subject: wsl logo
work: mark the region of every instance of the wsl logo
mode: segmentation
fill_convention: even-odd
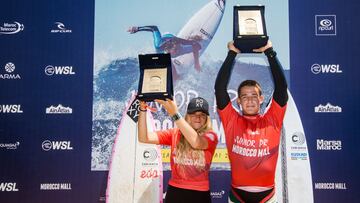
[[[49,76],[56,75],[75,75],[75,71],[74,73],[73,68],[72,66],[55,66],[49,65],[45,67],[45,74]]]
[[[63,23],[61,22],[55,22],[54,24],[56,25],[56,29],[52,29],[51,32],[52,33],[72,33],[72,30],[71,29],[67,29]]]
[[[14,63],[10,62],[9,62],[5,64],[4,68],[6,73],[2,74],[0,74],[0,79],[8,79],[12,80],[21,79],[21,76],[18,74],[14,73],[15,69],[15,67]]]
[[[42,144],[42,148],[44,151],[57,150],[73,150],[73,148],[70,141],[54,141],[45,140]]]
[[[317,113],[340,113],[342,112],[342,108],[339,106],[335,106],[329,103],[328,103],[325,105],[320,104],[314,108],[314,111]]]
[[[0,185],[0,192],[18,192],[19,190],[16,186],[16,182],[1,182]]]
[[[18,22],[13,22],[15,23],[3,23],[2,27],[1,25],[0,28],[0,35],[3,34],[14,34],[19,33],[19,32],[24,30],[24,25]]]
[[[315,32],[316,36],[335,36],[336,34],[336,15],[315,15]]]
[[[311,67],[311,72],[314,74],[324,73],[325,74],[330,73],[337,74],[342,73],[342,71],[339,64],[313,64]]]
[[[0,104],[0,113],[6,114],[23,113],[23,109],[22,111],[21,106],[20,104]]]

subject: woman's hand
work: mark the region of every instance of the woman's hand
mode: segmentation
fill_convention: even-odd
[[[166,100],[162,100],[156,99],[155,101],[161,104],[165,109],[168,113],[169,116],[172,116],[178,112],[177,106],[175,102],[172,100],[167,98]]]

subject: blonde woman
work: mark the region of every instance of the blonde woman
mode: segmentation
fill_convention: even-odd
[[[165,100],[154,100],[163,106],[176,125],[176,128],[160,131],[152,132],[148,132],[146,122],[147,106],[145,102],[140,102],[140,110],[138,124],[138,138],[140,142],[147,143],[165,145],[171,146],[171,156],[170,160],[171,168],[171,174],[165,199],[165,203],[189,203],[193,202],[200,203],[206,203],[211,202],[209,183],[209,171],[212,159],[218,140],[217,135],[212,131],[211,120],[209,114],[209,106],[207,101],[200,97],[192,99],[188,105],[186,115],[182,117],[177,108],[175,102],[169,99]]]

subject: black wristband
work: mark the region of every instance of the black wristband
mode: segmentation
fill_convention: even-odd
[[[272,47],[269,48],[264,51],[264,52],[266,56],[272,58],[276,56],[277,54],[273,49]]]
[[[171,117],[171,118],[174,122],[182,118],[181,114],[180,113],[176,113],[172,116]]]
[[[143,110],[140,108],[139,107],[139,111],[143,112],[147,112],[147,110],[145,110],[147,109]]]

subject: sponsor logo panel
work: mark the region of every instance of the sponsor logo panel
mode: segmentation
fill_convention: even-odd
[[[337,35],[336,24],[336,15],[315,15],[315,35],[318,36],[335,36]]]
[[[0,104],[0,114],[22,114],[23,112],[21,105],[22,104]]]
[[[0,192],[18,192],[19,190],[18,186],[17,188],[17,183],[15,182],[0,182]]]
[[[3,149],[10,150],[14,150],[18,149],[19,145],[20,147],[20,142],[16,142],[12,143],[0,143],[0,150]]]
[[[61,104],[60,104],[56,106],[51,105],[51,106],[46,108],[46,114],[72,114],[73,111],[72,108],[68,107],[65,107]]]
[[[342,141],[340,140],[331,140],[317,139],[316,142],[317,150],[320,151],[341,151],[342,149]]]
[[[225,195],[225,191],[223,190],[219,191],[213,191],[210,193],[212,198],[215,199],[220,199],[224,197]]]
[[[5,80],[16,80],[21,79],[21,78],[20,74],[16,73],[15,68],[16,70],[16,67],[14,63],[13,62],[9,62],[4,65],[4,71],[1,71],[0,74],[0,79]]]
[[[44,151],[66,151],[73,150],[73,148],[71,144],[71,141],[54,141],[47,140],[43,141],[41,146]]]
[[[318,74],[339,74],[343,72],[340,67],[340,64],[320,64],[316,63],[312,65],[311,68],[310,67],[312,73],[317,75]]]
[[[291,140],[290,159],[293,160],[308,160],[309,158],[308,150],[307,149],[306,140],[305,136],[303,132],[295,132],[290,136]]]
[[[50,76],[57,75],[74,75],[76,74],[74,70],[73,66],[61,66],[47,65],[44,70],[46,75]]]
[[[54,33],[60,33],[64,34],[65,32],[65,34],[72,33],[72,30],[67,28],[66,27],[64,23],[60,22],[55,22],[54,24],[54,28],[50,30],[52,31],[49,32]]]
[[[319,104],[319,105],[314,107],[314,112],[317,113],[341,113],[342,111],[342,107],[336,105],[332,105],[332,104],[328,102],[326,105]]]
[[[348,189],[346,183],[344,182],[318,182],[314,183],[314,189],[319,190],[346,190]]]
[[[40,190],[52,191],[57,190],[72,190],[72,186],[71,183],[41,183],[40,186]]]
[[[15,21],[11,23],[7,22],[4,22],[4,23],[0,25],[0,35],[9,34],[7,35],[14,34],[18,33],[22,31],[23,31],[25,27],[24,26],[24,25],[18,22]]]

